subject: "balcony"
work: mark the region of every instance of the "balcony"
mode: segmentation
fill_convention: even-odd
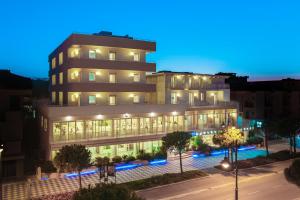
[[[93,59],[83,58],[68,58],[64,64],[60,69],[60,70],[67,71],[67,69],[74,68],[80,68],[99,69],[103,69],[124,70],[131,70],[138,71],[155,72],[156,70],[156,64],[154,63],[139,62],[131,61],[108,60]],[[58,70],[58,68],[56,68],[52,71]]]
[[[89,83],[91,82],[87,82],[83,83],[82,82],[78,83],[69,83],[62,85],[60,85],[52,86],[52,89],[58,91],[79,92],[156,92],[156,86],[155,84],[135,83],[99,83],[95,82]]]

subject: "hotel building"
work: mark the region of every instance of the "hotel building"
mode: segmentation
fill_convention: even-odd
[[[196,134],[202,134],[207,140],[222,127],[230,124],[235,125],[237,121],[237,104],[230,101],[230,92],[229,85],[225,84],[225,76],[220,76],[204,74],[181,73],[166,71],[156,72],[156,63],[146,62],[146,56],[156,51],[156,42],[138,40],[128,36],[115,36],[108,32],[101,32],[93,35],[75,34],[71,35],[49,55],[50,69],[49,73],[50,81],[50,101],[41,102],[39,106],[41,131],[45,156],[49,159],[53,158],[55,152],[63,146],[69,144],[82,144],[88,147],[92,153],[92,157],[103,156],[112,157],[116,155],[136,155],[141,148],[147,152],[157,151],[161,144],[161,138],[167,133],[175,131],[192,131]]]

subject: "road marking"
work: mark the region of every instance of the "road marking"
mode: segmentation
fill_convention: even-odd
[[[222,184],[217,186],[211,187],[205,189],[197,190],[192,192],[188,192],[177,195],[167,197],[159,199],[157,200],[170,200],[175,199],[182,198],[186,196],[197,194],[203,192],[220,188],[231,185],[235,185],[232,183],[225,183],[227,184]],[[255,177],[252,177],[239,181],[239,183],[248,182],[266,177],[276,175],[273,173],[269,174]],[[260,191],[256,191],[256,193],[258,192]],[[247,194],[251,194],[253,193],[249,193]],[[282,173],[281,171],[280,173]]]
[[[256,191],[248,193],[248,195],[252,195],[258,193],[260,191]]]

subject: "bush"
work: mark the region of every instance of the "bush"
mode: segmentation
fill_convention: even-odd
[[[141,160],[145,160],[149,161],[153,159],[153,156],[149,153],[147,153],[143,150],[139,151],[139,152],[137,156],[137,159]]]
[[[247,144],[251,145],[262,144],[264,140],[262,139],[264,138],[258,137],[252,136],[254,137],[249,137],[247,140]]]
[[[286,179],[290,182],[295,184],[300,187],[300,159],[295,159],[289,168],[286,168],[284,172]]]
[[[40,163],[41,171],[44,173],[53,173],[57,171],[57,170],[54,166],[53,162],[51,161],[43,161]]]
[[[103,199],[116,200],[142,200],[142,198],[138,197],[135,193],[135,192],[128,189],[125,185],[107,184],[101,185],[97,184],[95,187],[91,187],[82,189],[74,194],[73,199],[76,200],[99,200]]]
[[[133,156],[129,156],[125,158],[127,159],[123,160],[127,163],[133,161],[135,161],[137,159]]]
[[[165,152],[160,151],[158,152],[153,155],[153,159],[166,159],[167,157],[167,153]]]
[[[275,153],[270,154],[269,157],[271,159],[273,159],[277,161],[281,161],[290,159],[290,152],[287,150],[281,150],[283,151],[279,151]]]
[[[116,156],[112,158],[112,160],[114,163],[118,163],[122,162],[122,157],[118,156]]]

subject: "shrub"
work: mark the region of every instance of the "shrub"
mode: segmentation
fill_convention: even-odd
[[[263,138],[254,136],[253,137],[249,137],[247,140],[247,144],[251,145],[258,144],[262,144],[263,142]]]
[[[133,161],[137,159],[133,156],[128,156],[127,158],[126,156],[125,162],[128,162],[126,163]]]
[[[40,164],[41,169],[43,173],[53,173],[57,171],[57,170],[54,166],[53,162],[51,161],[42,161]]]
[[[167,153],[165,152],[160,151],[158,152],[153,155],[153,159],[166,159],[167,157]]]
[[[281,161],[290,159],[290,152],[287,150],[281,150],[283,151],[279,151],[275,153],[270,154],[269,157],[271,159],[278,160],[276,161]]]
[[[122,162],[122,157],[118,156],[116,156],[112,158],[112,160],[114,163],[118,163]]]
[[[74,194],[73,199],[76,200],[96,200],[100,199],[119,200],[142,200],[142,198],[138,197],[135,193],[135,192],[128,189],[125,185],[107,184],[101,185],[97,184],[95,187],[91,187],[82,189]]]
[[[145,160],[149,161],[153,159],[153,156],[149,153],[147,153],[143,150],[139,151],[139,152],[137,156],[137,159],[141,160]]]
[[[286,179],[290,182],[295,184],[300,187],[300,159],[295,159],[289,168],[286,168],[284,172]]]

